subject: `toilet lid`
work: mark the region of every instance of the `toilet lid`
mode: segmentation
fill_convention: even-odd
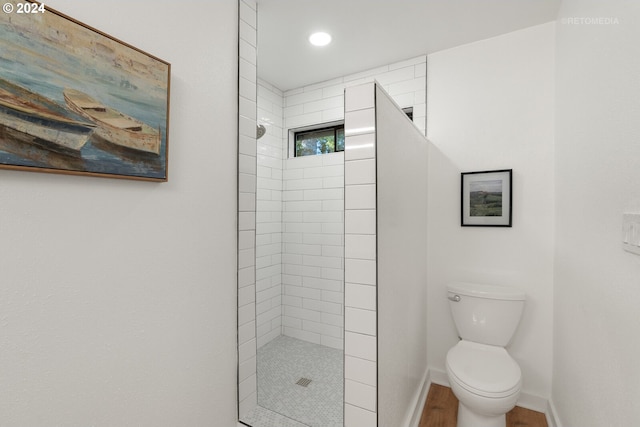
[[[521,382],[521,371],[519,366],[504,348],[461,340],[457,345],[450,349],[447,355],[447,368],[458,384],[473,393],[488,397],[506,397],[520,390]]]

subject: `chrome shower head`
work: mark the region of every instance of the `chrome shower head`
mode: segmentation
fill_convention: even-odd
[[[260,139],[266,133],[266,129],[264,125],[260,124],[258,125],[257,126],[257,139]]]

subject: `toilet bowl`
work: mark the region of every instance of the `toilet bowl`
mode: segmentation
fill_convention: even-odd
[[[509,343],[519,323],[524,305],[524,293],[514,288],[500,286],[465,283],[453,283],[448,286],[448,299],[454,321],[461,340],[448,351],[446,358],[446,371],[453,392],[459,401],[457,427],[506,427],[506,413],[515,406],[522,388],[522,374],[518,363],[512,358],[504,347]]]
[[[504,427],[506,423],[505,414],[515,406],[521,390],[522,381],[520,368],[503,347],[491,346],[462,340],[448,352],[446,360],[446,369],[450,384],[453,392],[459,400],[458,417],[458,427]]]

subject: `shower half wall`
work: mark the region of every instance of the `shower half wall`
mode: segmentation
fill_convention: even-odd
[[[346,88],[345,95],[345,409],[345,425],[351,427],[405,427],[417,425],[419,410],[426,384],[427,360],[426,356],[427,252],[427,164],[428,142],[383,89],[375,82]]]

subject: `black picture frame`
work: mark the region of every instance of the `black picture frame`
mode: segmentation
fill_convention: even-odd
[[[461,172],[461,226],[466,227],[512,227],[512,169],[469,172]]]

